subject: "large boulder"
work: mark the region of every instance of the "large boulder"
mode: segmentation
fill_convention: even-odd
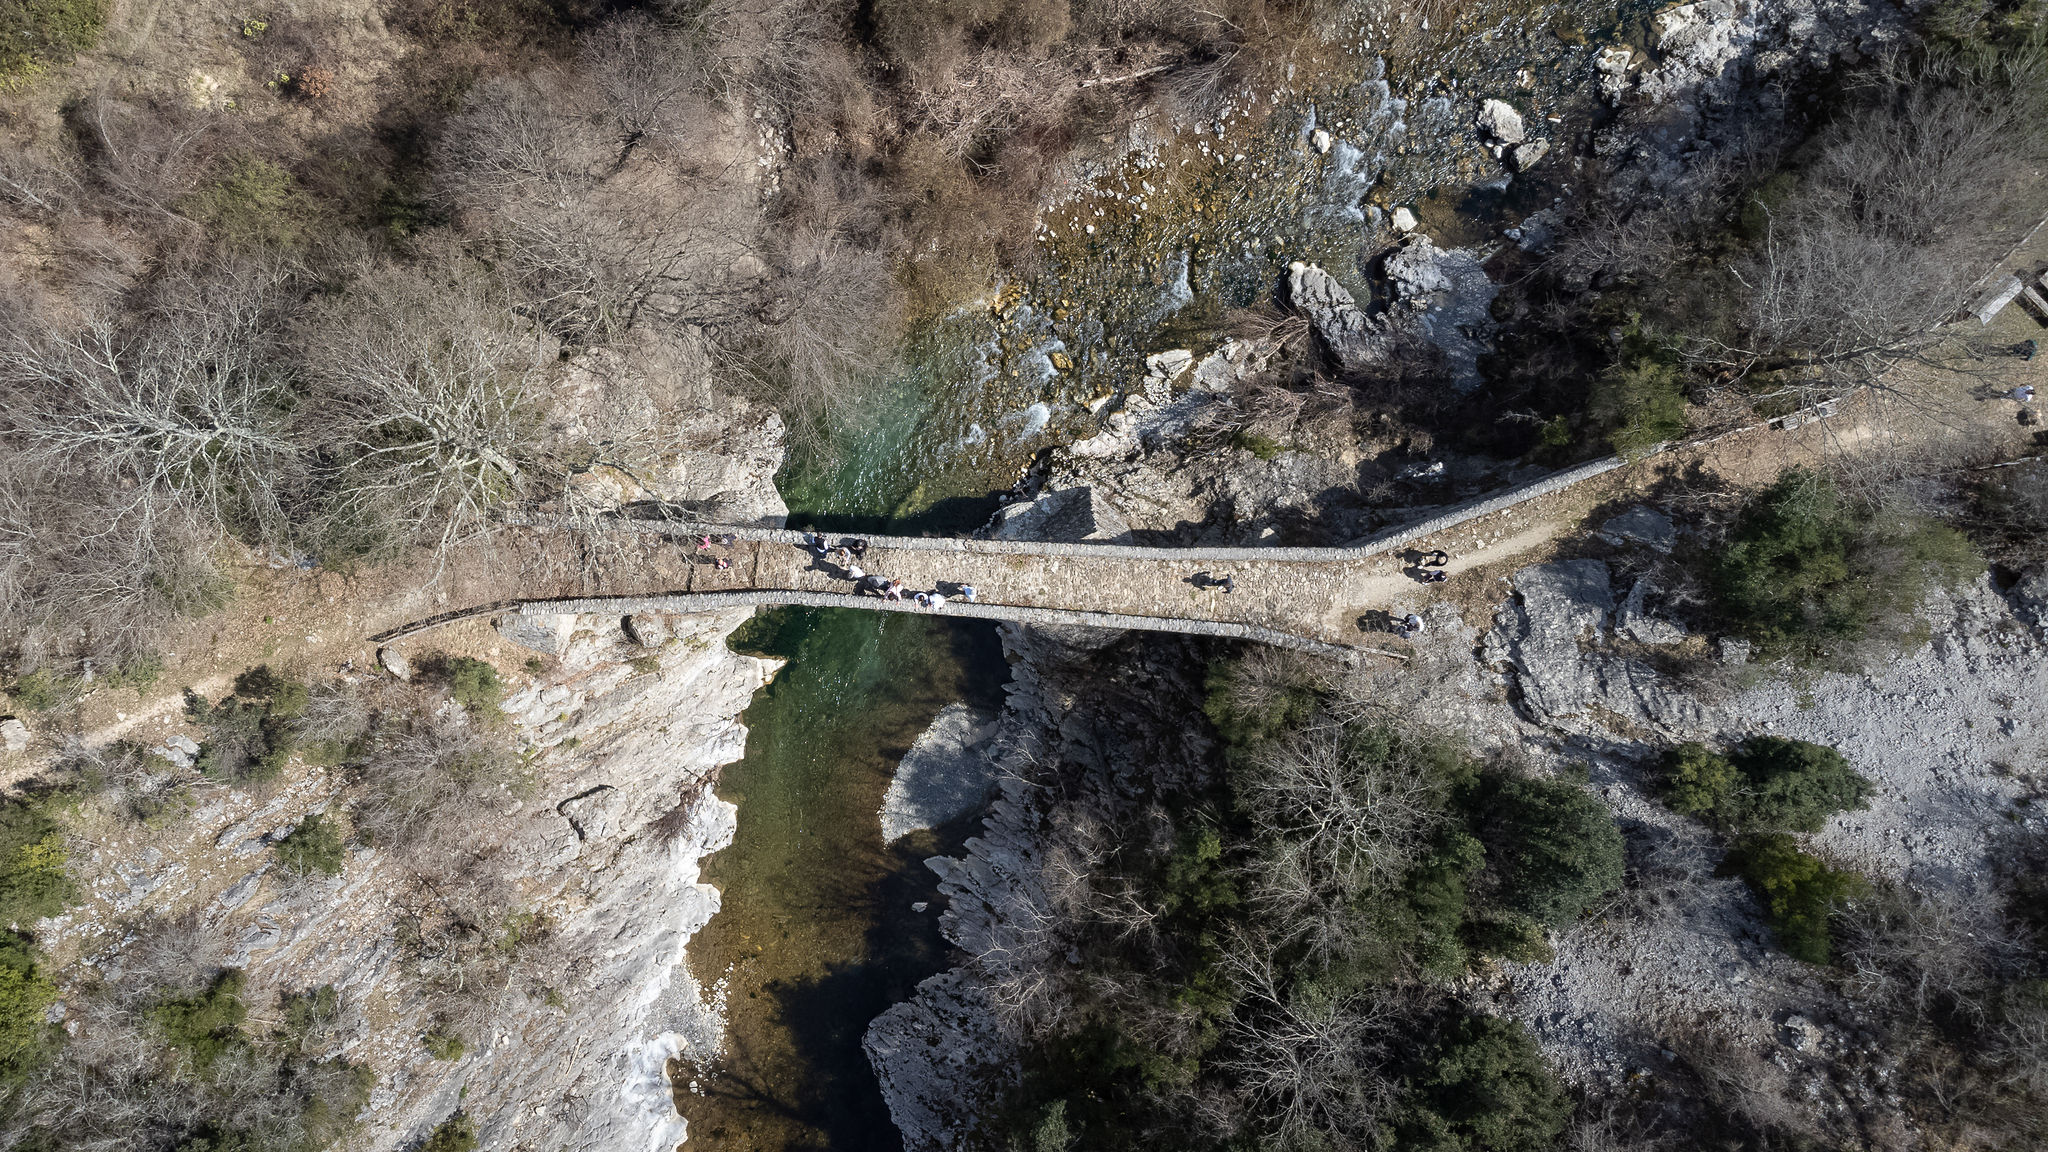
[[[997,539],[1066,542],[1120,542],[1129,538],[1130,530],[1124,519],[1102,494],[1092,487],[1081,486],[1045,493],[1032,502],[1008,505],[997,512],[989,534]]]
[[[1350,292],[1329,273],[1316,265],[1296,262],[1289,269],[1289,301],[1309,322],[1330,353],[1344,367],[1354,371],[1383,361],[1392,347],[1384,322],[1361,309]]]
[[[1519,710],[1530,722],[1569,733],[1611,737],[1620,729],[1648,729],[1667,734],[1696,730],[1704,725],[1704,713],[1697,701],[1666,684],[1648,664],[1612,649],[1618,607],[1626,612],[1631,629],[1642,629],[1640,640],[1653,643],[1675,639],[1642,613],[1642,597],[1633,596],[1621,606],[1616,603],[1609,570],[1601,560],[1584,559],[1527,567],[1513,574],[1515,597],[1501,608],[1481,646],[1488,662],[1505,674],[1517,693]]]
[[[1504,145],[1521,144],[1526,138],[1526,130],[1520,113],[1510,105],[1498,99],[1488,98],[1481,103],[1476,120],[1479,130],[1493,142]]]

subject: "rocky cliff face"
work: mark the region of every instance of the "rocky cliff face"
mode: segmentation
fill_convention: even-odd
[[[107,837],[81,861],[90,896],[84,906],[44,926],[43,940],[54,954],[82,953],[84,966],[116,975],[137,935],[120,929],[135,916],[190,917],[223,946],[214,961],[246,972],[245,1001],[261,1015],[277,994],[332,984],[348,1009],[333,1054],[370,1068],[378,1077],[359,1147],[403,1148],[460,1106],[470,1113],[488,1147],[662,1150],[683,1138],[663,1067],[670,1056],[716,1048],[719,1018],[684,964],[683,946],[718,908],[718,892],[698,882],[698,862],[731,839],[734,810],[711,792],[719,767],[742,755],[746,734],[737,717],[777,665],[730,652],[722,641],[747,613],[682,618],[653,648],[627,639],[617,618],[564,618],[550,631],[562,641],[554,668],[503,702],[512,732],[527,758],[530,784],[475,813],[467,835],[511,893],[510,904],[547,932],[543,996],[513,986],[491,993],[464,1032],[468,1052],[456,1061],[434,1059],[420,1040],[436,1023],[407,966],[405,894],[413,882],[400,861],[376,847],[353,846],[340,876],[317,883],[289,876],[277,864],[268,846],[308,814],[346,806],[343,769],[297,768],[267,796],[218,790],[183,817]],[[72,1014],[65,1023],[75,1033],[91,1021]]]

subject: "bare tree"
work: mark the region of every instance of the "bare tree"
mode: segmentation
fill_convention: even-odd
[[[330,536],[370,550],[388,542],[419,541],[443,548],[482,528],[495,506],[529,489],[545,412],[542,369],[548,342],[498,297],[484,272],[454,257],[424,271],[392,267],[375,268],[319,311],[305,331],[305,349],[315,392],[304,424],[327,458],[331,501],[326,511]]]
[[[1254,898],[1281,910],[1310,892],[1332,892],[1345,897],[1368,887],[1398,882],[1430,831],[1442,822],[1442,787],[1425,768],[1397,755],[1382,763],[1356,754],[1352,734],[1339,725],[1318,723],[1266,748],[1240,784],[1241,797],[1263,834],[1278,842],[1255,886]]]
[[[1228,1042],[1213,1063],[1232,1077],[1275,1146],[1284,1149],[1330,1148],[1346,1152],[1373,1147],[1380,1118],[1391,1108],[1397,1094],[1395,1082],[1386,1074],[1387,1044],[1401,1015],[1383,992],[1339,992],[1291,981],[1274,959],[1276,941],[1254,934],[1233,937],[1223,952],[1225,964],[1246,998],[1228,1026]]]
[[[1899,359],[1938,354],[1944,338],[1937,328],[1965,307],[1985,264],[2005,243],[1997,231],[2048,208],[2035,170],[2048,151],[2033,80],[1896,74],[1882,76],[1880,97],[1830,130],[1792,197],[1768,213],[1762,252],[1734,272],[1751,293],[1734,339],[1695,341],[1692,354],[1703,363],[1739,372],[1786,368],[1818,369],[1851,381],[1866,381]]]
[[[683,42],[633,18],[601,27],[583,43],[587,68],[580,74],[542,72],[483,85],[447,131],[441,168],[445,193],[479,231],[501,240],[536,299],[539,313],[555,330],[583,339],[605,339],[651,316],[700,326],[727,323],[737,316],[747,277],[736,270],[757,245],[760,221],[755,197],[738,174],[702,161],[723,148],[716,136],[719,120],[697,94],[693,59]]]
[[[128,492],[140,511],[155,497],[176,493],[221,523],[240,526],[260,538],[275,538],[284,532],[286,493],[299,472],[299,450],[286,421],[291,395],[274,339],[293,270],[283,263],[224,263],[172,281],[157,292],[157,304],[128,327],[101,316],[74,333],[35,332],[21,319],[11,325],[0,348],[0,394],[6,401],[0,427],[36,464],[93,475],[104,484]]]

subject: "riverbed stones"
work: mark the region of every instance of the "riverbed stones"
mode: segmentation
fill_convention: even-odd
[[[1518,172],[1526,172],[1540,162],[1548,153],[1551,144],[1545,140],[1539,139],[1516,146],[1510,153],[1514,167]]]

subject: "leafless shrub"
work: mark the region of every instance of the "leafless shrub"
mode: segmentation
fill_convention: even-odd
[[[77,778],[94,797],[97,803],[125,821],[139,822],[159,813],[175,801],[190,781],[190,774],[135,743],[123,740],[103,747],[94,747],[75,739],[64,750],[59,762],[64,775]]]
[[[0,461],[0,630],[25,668],[65,655],[94,656],[117,662],[152,648],[163,629],[179,616],[209,610],[223,602],[225,582],[212,558],[220,538],[219,527],[174,494],[109,490],[85,477],[39,468],[18,458]]]
[[[1273,958],[1276,941],[1249,935],[1235,937],[1224,950],[1224,961],[1245,996],[1245,1004],[1229,1023],[1229,1042],[1216,1060],[1252,1104],[1248,1112],[1261,1118],[1275,1147],[1320,1147],[1350,1151],[1374,1147],[1378,1125],[1397,1099],[1397,1084],[1385,1071],[1389,1043],[1401,1015],[1382,990],[1342,993],[1289,981]]]
[[[474,843],[474,819],[488,798],[494,804],[517,775],[505,744],[457,710],[427,711],[416,703],[393,701],[398,707],[385,712],[368,753],[354,771],[362,794],[353,816],[356,826],[368,834],[372,842],[404,853],[419,848],[431,855],[463,851]],[[433,871],[416,865],[414,871]]]
[[[1895,886],[1859,906],[1845,925],[1844,957],[1854,965],[1857,988],[1868,1003],[1910,1008],[1917,1017],[1939,1010],[1978,1022],[1984,1021],[2001,976],[2008,974],[2025,951],[1993,904],[1987,901],[1938,899]]]
[[[584,36],[579,46],[579,70],[591,79],[602,107],[616,134],[618,153],[613,165],[615,171],[645,141],[685,140],[713,111],[698,90],[701,67],[688,39],[666,31],[643,13],[629,13],[612,18]]]
[[[209,115],[171,101],[142,103],[118,99],[102,91],[82,100],[72,113],[74,127],[80,136],[94,176],[114,208],[175,234],[197,231],[179,212],[179,203],[200,184],[215,157],[219,127]]]
[[[2008,1086],[2029,1094],[2037,1100],[2048,1096],[2048,1010],[2037,1003],[2013,1007],[1991,1035],[1990,1055],[1999,1068],[2002,1082]]]
[[[135,926],[132,941],[121,949],[117,966],[108,979],[117,1001],[129,1005],[158,999],[167,994],[181,994],[199,991],[211,983],[221,970],[231,948],[224,927],[219,921],[195,910],[172,915],[151,915]]]
[[[1315,724],[1270,745],[1259,757],[1255,769],[1240,782],[1242,801],[1265,833],[1280,840],[1274,874],[1260,878],[1253,899],[1276,904],[1276,914],[1286,908],[1291,895],[1306,891],[1356,892],[1399,880],[1431,828],[1442,820],[1441,787],[1424,768],[1398,759],[1386,764],[1371,763],[1353,754],[1343,727]]]
[[[2044,202],[2035,169],[2048,150],[2035,101],[2022,95],[2030,80],[2014,88],[1982,80],[1896,75],[1881,98],[1831,129],[1794,195],[1768,214],[1762,253],[1737,273],[1752,294],[1742,321],[1747,347],[1700,346],[1700,357],[1735,368],[1804,364],[1861,379],[1902,356],[1925,353],[1940,340],[1934,329],[1966,305],[1984,262],[2001,243],[1997,227],[2038,211]]]
[[[797,435],[811,434],[844,419],[889,365],[900,324],[886,256],[830,228],[796,226],[769,246],[770,270],[743,319],[729,329],[721,358],[728,367],[782,407]]]
[[[446,194],[478,231],[502,241],[536,301],[537,313],[555,330],[579,339],[609,339],[651,315],[674,322],[715,326],[735,319],[746,279],[734,270],[757,246],[760,220],[751,191],[735,174],[701,163],[713,150],[714,122],[696,94],[693,57],[684,43],[631,19],[601,28],[585,40],[585,73],[538,72],[485,85],[448,127],[440,170]],[[634,163],[642,149],[658,149],[661,164]]]
[[[371,703],[360,686],[340,681],[332,681],[311,686],[305,710],[293,721],[296,732],[302,742],[347,745],[359,740],[371,731],[374,718]]]

